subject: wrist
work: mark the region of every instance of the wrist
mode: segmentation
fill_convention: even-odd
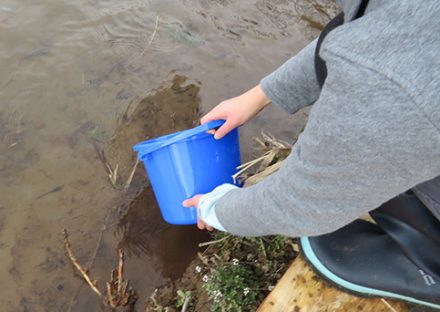
[[[222,231],[226,231],[225,229],[218,219],[215,210],[218,201],[228,192],[240,188],[234,185],[226,183],[219,186],[215,188],[212,192],[204,194],[200,199],[198,206],[198,215],[200,219],[208,225]]]
[[[271,103],[271,100],[267,97],[262,88],[260,84],[259,84],[247,92],[247,94],[250,98],[250,102],[257,106],[259,110],[261,110]]]

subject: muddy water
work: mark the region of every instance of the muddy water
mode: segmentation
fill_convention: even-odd
[[[123,1],[77,0],[0,0],[0,279],[2,283],[0,306],[2,311],[99,311],[99,304],[94,295],[73,273],[63,251],[61,229],[68,228],[72,246],[80,261],[89,267],[93,277],[99,280],[102,288],[116,262],[116,250],[119,245],[127,250],[126,273],[140,296],[138,308],[154,288],[179,275],[195,254],[197,242],[207,238],[193,228],[170,227],[161,220],[142,167],[137,169],[130,187],[124,191],[124,185],[136,160],[130,150],[132,144],[139,140],[192,126],[199,115],[208,110],[223,99],[236,95],[250,87],[309,42],[328,18],[336,12],[334,6],[325,0],[269,1],[143,0]],[[240,131],[244,160],[252,156],[251,137],[264,129],[286,140],[300,130],[304,122],[304,113],[289,118],[276,108],[270,108]],[[108,166],[119,169],[117,189],[108,182]]]

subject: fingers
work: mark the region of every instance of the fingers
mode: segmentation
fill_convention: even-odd
[[[229,119],[230,120],[227,119],[225,123],[219,128],[216,130],[210,130],[206,133],[213,134],[215,139],[217,139],[217,140],[222,138],[238,126],[235,122],[233,122]]]
[[[212,114],[211,112],[207,114],[200,119],[200,124],[202,125],[212,120],[214,120],[214,119],[212,116],[211,118]],[[207,131],[207,133],[215,135],[213,134],[215,134],[215,130],[214,129],[212,130]]]
[[[200,123],[203,124],[207,123],[207,122],[215,120],[224,118],[224,116],[219,116],[221,115],[216,112],[215,108],[209,112],[200,119]]]
[[[221,118],[216,115],[213,111],[211,111],[200,119],[200,124],[202,125],[210,121],[216,120],[220,118],[221,120]],[[206,132],[214,135],[215,134],[215,130],[211,130],[208,131]]]
[[[200,230],[204,230],[205,228],[205,223],[202,221],[201,220],[199,217],[197,221],[197,226]]]
[[[225,123],[219,128],[215,131],[214,138],[216,139],[220,139],[222,138],[231,131],[238,126],[233,122],[230,120],[232,119],[227,119]]]
[[[219,129],[215,130],[210,130],[206,132],[213,134],[215,139],[220,139],[224,137],[228,133],[239,125],[237,122],[231,122],[232,119],[236,120],[237,111],[235,109],[231,109],[228,104],[230,104],[229,100],[222,102],[209,112],[200,119],[200,122],[202,125],[208,122],[215,120],[227,120]]]
[[[185,200],[182,203],[183,206],[186,207],[197,207],[200,199],[201,195],[197,195],[193,197]]]
[[[213,231],[214,229],[214,228],[208,225],[199,218],[198,217],[197,223],[197,227],[201,230],[205,230],[205,229],[209,231]]]
[[[195,195],[194,197],[184,200],[181,204],[185,207],[191,208],[189,207],[197,207],[199,202],[200,198],[202,195],[198,194],[200,195]],[[205,229],[209,231],[213,231],[213,227],[212,227],[208,225],[198,217],[197,220],[197,226],[200,230],[204,230]]]

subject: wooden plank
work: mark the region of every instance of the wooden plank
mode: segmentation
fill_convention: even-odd
[[[404,303],[387,299],[373,298],[364,298],[352,295],[341,291],[325,282],[315,274],[307,263],[299,255],[294,261],[273,290],[259,307],[257,312],[309,312],[342,311],[390,312],[408,312],[408,306]]]

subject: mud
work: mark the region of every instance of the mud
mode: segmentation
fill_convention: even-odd
[[[169,87],[159,90],[141,100],[134,108],[132,103],[131,103],[118,122],[115,132],[109,142],[105,144],[105,153],[109,161],[113,167],[118,165],[122,179],[127,179],[135,163],[136,156],[132,148],[136,143],[163,135],[193,127],[197,124],[200,116],[199,111],[200,100],[199,93],[200,86],[193,83],[186,83],[187,77],[176,75],[171,82]]]
[[[117,188],[118,195],[112,204],[114,209],[109,210],[97,242],[93,259],[94,264],[91,269],[100,276],[106,277],[110,271],[111,259],[114,259],[115,250],[121,248],[125,251],[128,257],[125,265],[126,277],[138,294],[150,293],[153,283],[144,283],[159,275],[162,281],[175,279],[182,275],[197,251],[197,243],[207,239],[207,234],[199,231],[193,226],[176,227],[165,223],[161,217],[158,205],[142,164],[137,167],[128,188],[126,182],[136,162],[136,155],[131,148],[138,142],[151,138],[192,127],[198,122],[199,116],[198,110],[200,102],[198,95],[199,87],[196,83],[186,83],[187,77],[176,75],[168,86],[159,88],[143,99],[135,106],[129,105],[126,111],[121,117],[112,138],[103,145],[93,139],[93,143],[103,163],[102,169],[105,170],[107,165],[119,168]],[[93,304],[89,302],[85,303],[80,292],[76,299],[79,312],[86,305],[89,309]],[[139,310],[143,303],[142,295],[138,305]],[[147,263],[141,264],[143,259],[148,259]],[[94,305],[97,309],[99,305],[97,301]]]

